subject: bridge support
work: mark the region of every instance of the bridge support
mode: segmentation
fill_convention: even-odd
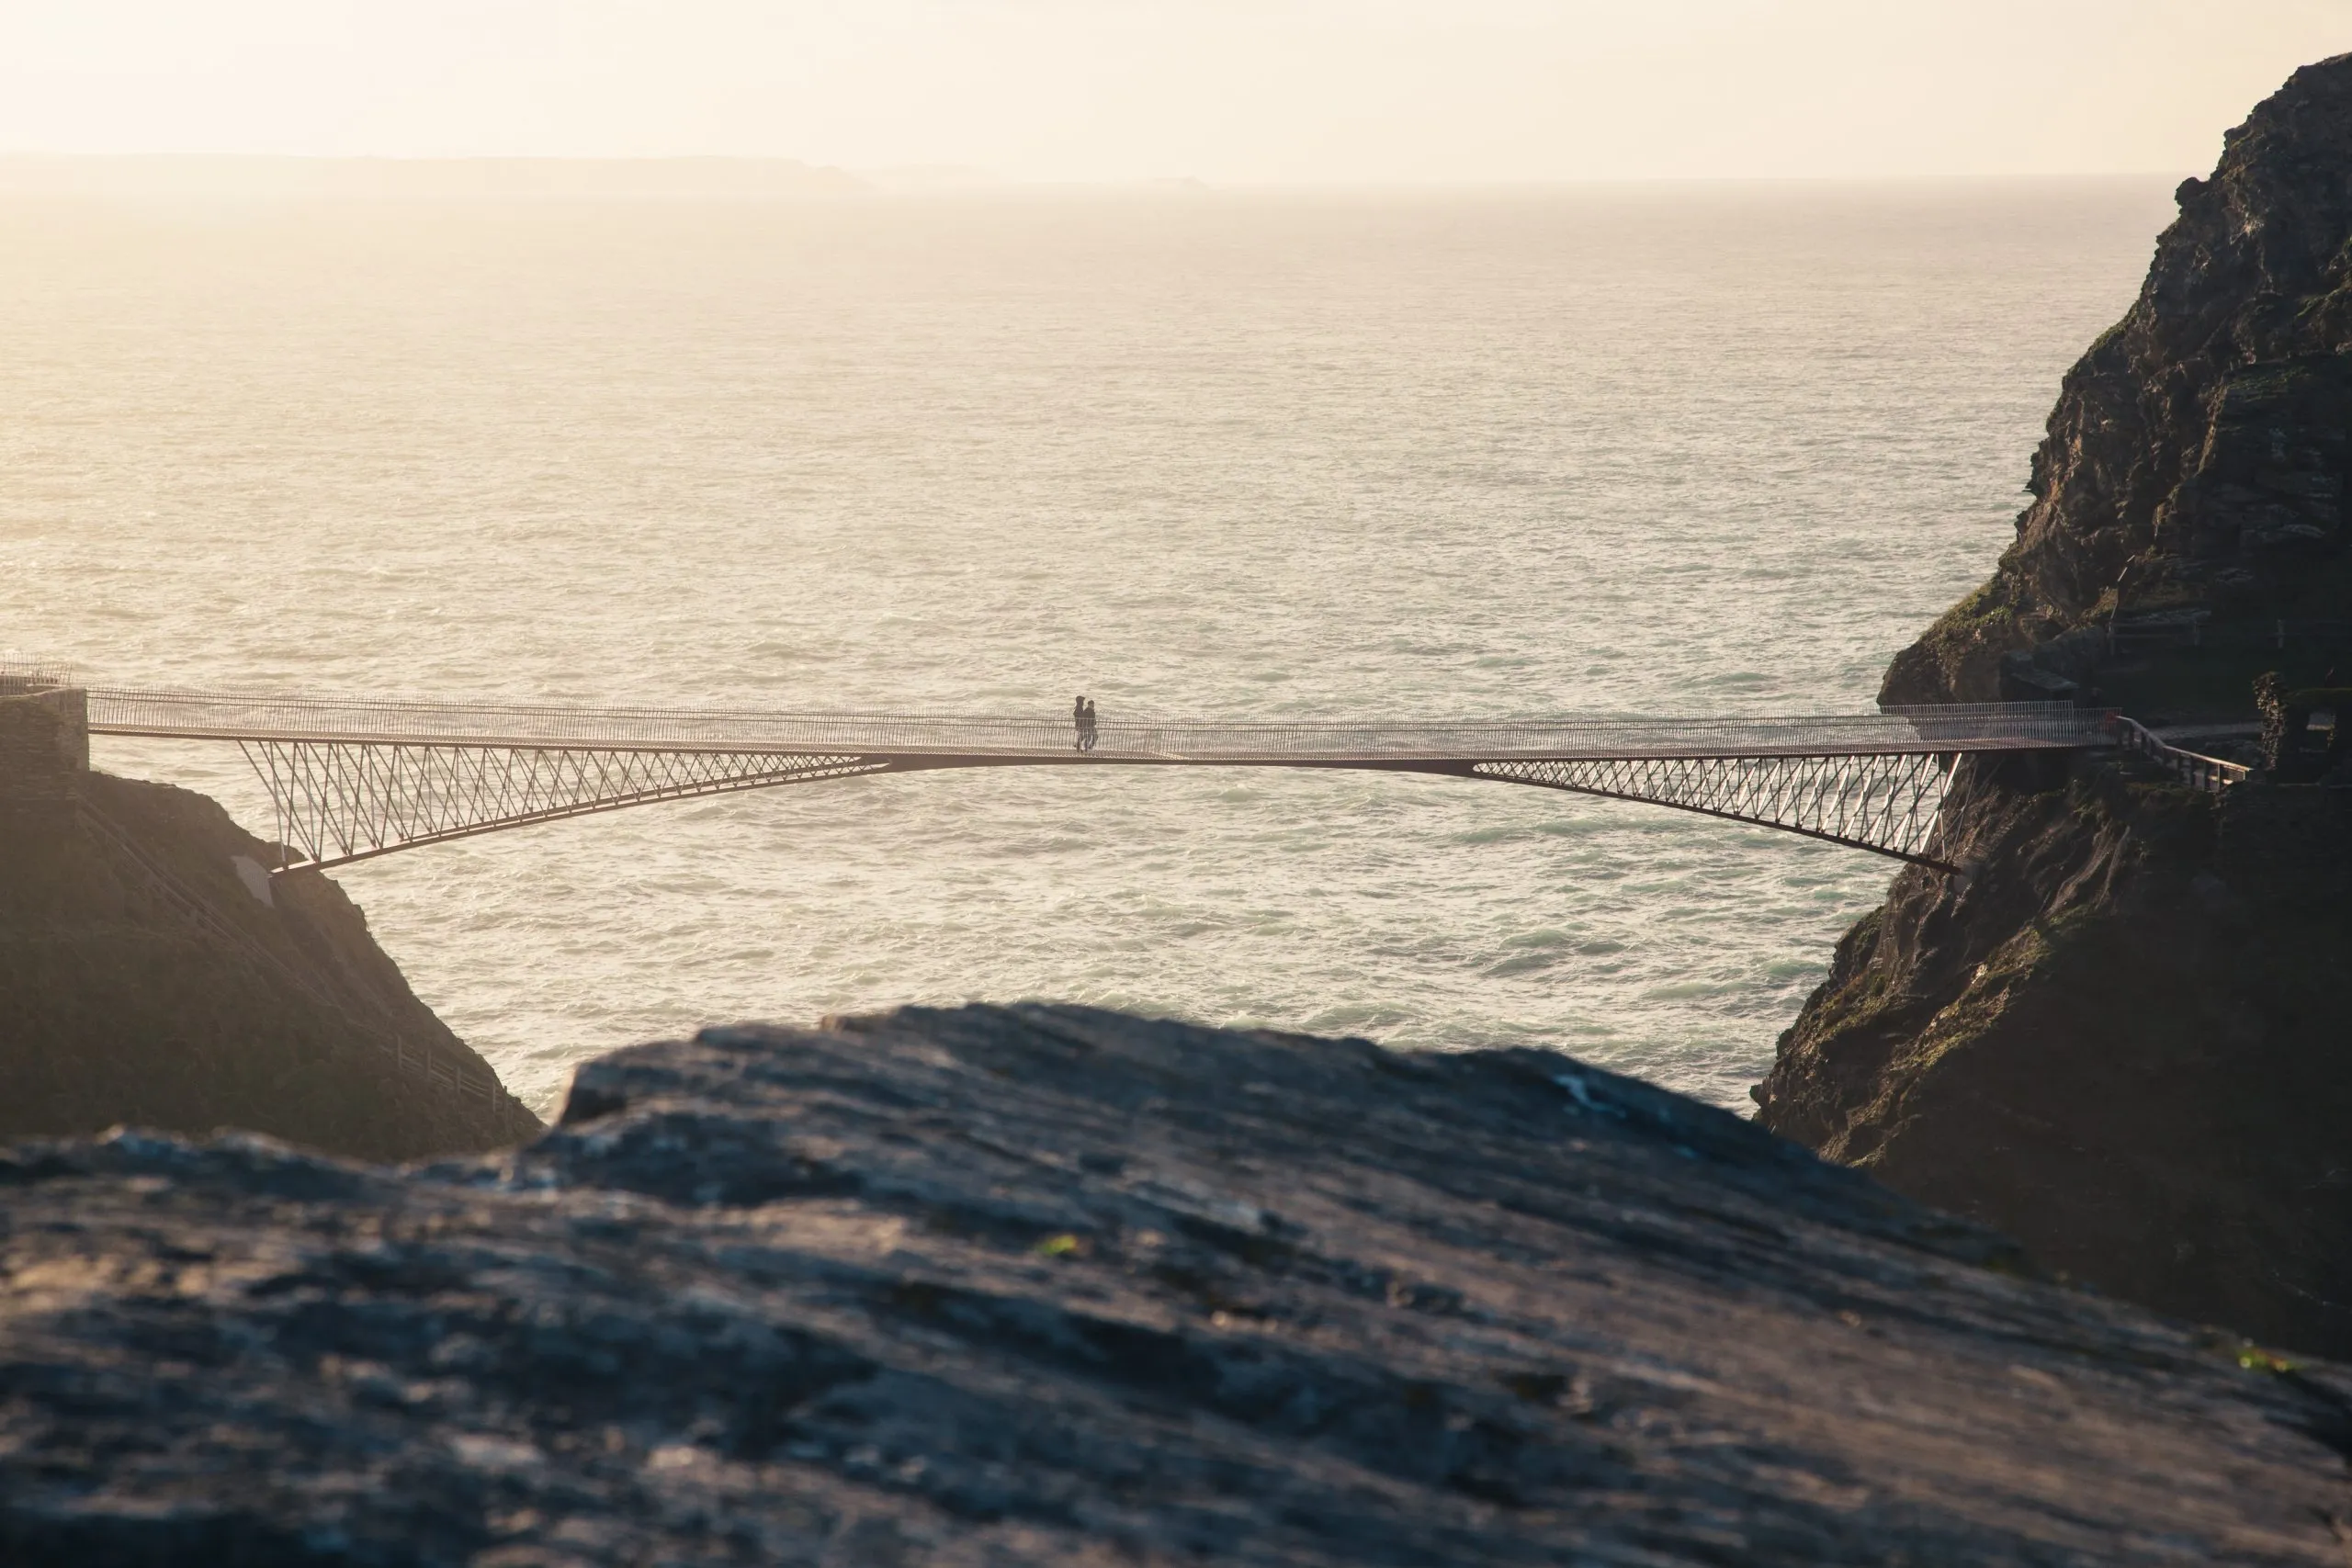
[[[250,739],[237,743],[272,798],[282,870],[347,863],[403,849],[520,825],[662,801],[888,771],[889,761],[852,754],[756,751],[740,752],[548,746],[527,747],[394,742]]]
[[[533,823],[673,799],[875,773],[991,766],[1221,765],[1169,758],[1062,754],[1053,757],[811,751],[661,750],[586,745],[506,745],[379,740],[242,739],[238,744],[272,798],[282,871],[338,865],[413,847]],[[1365,768],[1479,778],[1662,806],[1806,836],[1948,871],[1953,869],[1935,853],[1938,817],[1954,759],[1951,753],[1886,754],[1362,761],[1270,758],[1229,764]]]
[[[1757,756],[1480,761],[1469,766],[1472,776],[1658,805],[1803,835],[1949,872],[1958,869],[1935,853],[1941,806],[1957,756],[1951,753],[1916,752],[1871,755]]]
[[[237,744],[273,799],[282,870],[329,866],[502,829],[666,800],[863,774],[988,767],[1268,767],[1379,771],[1486,779],[1662,806],[1808,837],[1951,872],[1938,839],[1940,808],[1958,757],[2059,754],[2117,744],[2120,716],[2041,703],[1893,708],[1872,714],[1702,717],[1579,716],[1483,720],[1123,720],[1075,734],[1068,719],[1030,715],[971,716],[516,705],[91,687],[88,733]],[[2216,787],[2245,771],[2147,742]]]

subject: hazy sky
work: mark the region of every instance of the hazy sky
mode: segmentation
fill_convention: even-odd
[[[1018,179],[1105,179],[1190,175],[1222,183],[2179,171],[2208,167],[2223,130],[2300,62],[2352,49],[2352,0],[0,0],[0,150],[412,154],[768,154],[856,167],[973,164]]]

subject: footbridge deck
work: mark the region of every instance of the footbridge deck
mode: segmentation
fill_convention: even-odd
[[[326,867],[451,839],[656,801],[876,773],[1008,766],[1232,766],[1366,770],[1463,776],[1644,802],[1737,820],[1951,870],[1935,851],[1939,811],[1952,764],[1962,755],[2112,746],[2120,734],[2114,716],[2058,705],[1990,705],[1785,717],[1587,717],[1420,721],[1217,721],[1106,717],[1084,745],[1068,718],[454,703],[90,687],[85,698],[92,734],[237,744],[272,796],[284,870]]]

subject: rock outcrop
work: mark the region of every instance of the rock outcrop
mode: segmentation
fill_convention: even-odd
[[[2179,187],[2180,218],[2163,234],[2139,299],[2069,372],[2029,477],[2032,501],[1993,578],[1893,661],[1881,700],[1896,704],[1998,700],[2005,656],[2028,654],[2112,619],[2180,613],[2266,630],[2278,621],[2352,615],[2352,564],[2346,553],[2345,506],[2352,468],[2352,54],[2304,68],[2233,132],[2214,175]]]
[[[494,1073],[422,1004],[368,935],[359,911],[323,876],[267,877],[275,852],[236,827],[215,802],[187,791],[90,773],[66,704],[25,694],[0,697],[0,1138],[96,1133],[119,1122],[198,1134],[233,1126],[356,1158],[400,1160],[508,1146],[537,1134],[542,1123],[500,1086]]]
[[[2084,759],[2068,776],[2027,768],[1963,769],[1945,814],[1946,852],[1978,869],[1970,879],[1906,871],[1882,908],[1849,934],[1758,1093],[1764,1124],[1920,1198],[2015,1235],[2046,1264],[2158,1308],[2331,1354],[2352,1355],[2352,795],[2344,791],[2333,669],[2352,672],[2352,572],[2344,505],[2352,467],[2352,55],[2302,70],[2234,132],[2211,179],[2188,181],[2137,304],[2071,371],[2031,473],[2034,499],[1993,580],[1894,660],[1883,697],[1901,703],[2097,693],[2140,716],[2261,722],[2267,739],[2226,741],[2272,766],[2218,801],[2124,761]]]
[[[1209,1031],[1071,1007],[908,1010],[808,1031],[740,1028],[621,1053],[582,1069],[558,1126],[512,1155],[398,1171],[344,1165],[249,1138],[199,1145],[140,1134],[0,1151],[0,1555],[23,1564],[1157,1563],[2301,1563],[2340,1568],[2352,1527],[2352,1371],[2275,1356],[2021,1275],[2010,1247],[1712,1109],[1539,1052],[1402,1056],[1363,1043]]]

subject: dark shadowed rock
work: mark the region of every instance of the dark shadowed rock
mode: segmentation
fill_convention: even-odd
[[[1917,1197],[2017,1235],[2041,1262],[2147,1304],[2324,1354],[2352,1357],[2352,791],[2341,671],[2352,671],[2352,55],[2303,68],[2230,135],[2212,176],[2186,183],[2138,299],[2069,373],[2031,470],[2032,501],[1993,578],[1892,661],[1883,695],[1894,702],[1981,700],[2081,690],[2143,720],[2240,721],[2246,735],[2189,743],[2272,763],[2271,777],[2215,800],[2148,766],[2085,758],[2068,777],[2034,765],[1964,766],[1944,813],[1945,852],[1980,869],[1966,880],[1910,870],[1841,945],[1831,975],[1784,1037],[1759,1099],[1764,1124]]]
[[[512,1156],[401,1172],[341,1165],[253,1140],[197,1146],[144,1135],[19,1147],[0,1160],[0,1560],[15,1563],[2343,1563],[2352,1519],[2352,1382],[2018,1275],[2011,1247],[1706,1107],[1537,1052],[1403,1057],[1358,1042],[1215,1032],[1067,1007],[974,1008],[848,1020],[819,1032],[741,1028],[617,1054],[582,1070],[560,1125]]]
[[[268,878],[277,852],[237,827],[216,802],[192,792],[86,771],[86,740],[54,698],[0,694],[0,1138],[93,1134],[121,1122],[198,1134],[240,1127],[357,1158],[406,1159],[513,1145],[542,1130],[538,1118],[504,1090],[492,1069],[417,999],[339,886],[319,874]]]
[[[2039,1263],[2166,1312],[2321,1354],[2352,1355],[2352,1064],[2346,969],[2352,952],[2352,803],[2328,792],[2245,785],[2222,801],[2098,765],[2046,792],[2013,789],[1973,773],[1950,814],[1955,849],[1983,867],[1965,887],[1921,872],[1899,877],[1885,907],[1843,939],[1827,979],[1786,1035],[1760,1098],[1766,1125],[1912,1196],[2014,1235]]]

